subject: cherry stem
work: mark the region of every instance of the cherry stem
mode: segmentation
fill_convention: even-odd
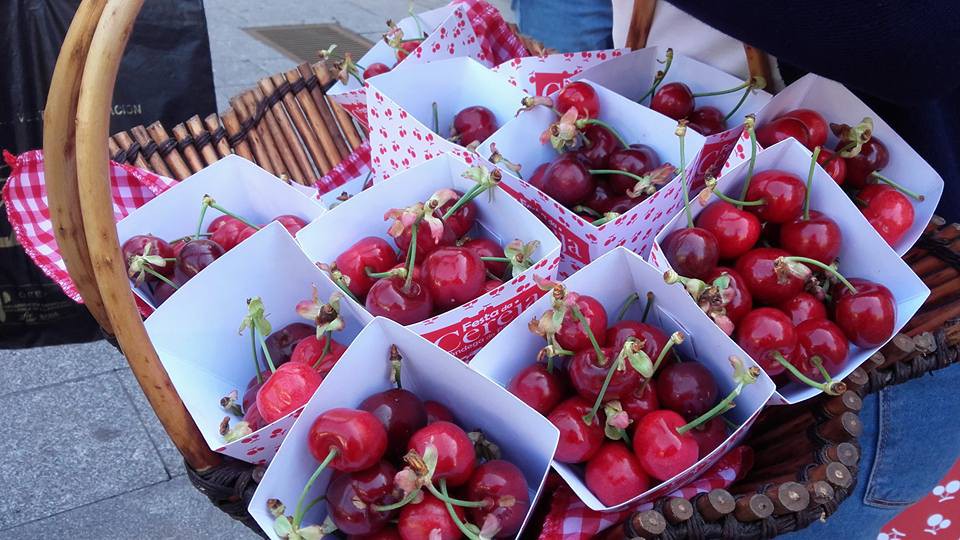
[[[753,80],[751,77],[750,84],[747,85],[740,98],[733,109],[725,115],[724,120],[727,121],[738,111],[745,102],[750,93],[754,88],[753,84]]]
[[[623,148],[628,148],[629,145],[618,131],[613,126],[602,120],[589,118],[585,119],[580,119],[576,121],[577,127],[580,128],[585,125],[598,125],[607,129],[616,137],[621,144]]]
[[[256,378],[258,384],[262,384],[263,380],[260,367],[259,361],[259,357],[257,353],[257,349],[256,330],[251,328],[251,336],[252,356],[255,364]]]
[[[365,84],[364,80],[362,79],[356,70],[351,70],[348,72],[351,77],[359,83],[361,87]]]
[[[833,379],[823,365],[822,361],[819,356],[813,356],[810,361],[813,365],[817,367],[818,371],[820,372],[824,379],[828,383],[832,383]]]
[[[907,188],[895,181],[883,175],[876,171],[875,171],[870,174],[880,181],[891,186],[898,191],[916,200],[921,202],[925,200],[925,196],[917,193]]]
[[[432,113],[433,131],[439,135],[439,127],[438,110],[438,106],[437,102],[432,102]]]
[[[421,36],[421,40],[426,38],[427,34],[423,30],[423,26],[425,26],[425,22],[423,25],[419,15],[414,12],[413,7],[413,3],[411,2],[408,7],[408,13],[414,20],[417,27],[418,34]]]
[[[590,221],[591,225],[598,227],[603,225],[619,217],[621,214],[614,212],[609,212],[601,218],[591,222]]]
[[[586,206],[580,205],[575,206],[571,209],[575,212],[583,213],[595,218],[600,218],[602,217],[600,213]]]
[[[647,291],[647,303],[644,309],[643,314],[641,320],[642,323],[645,323],[652,308],[655,298],[655,294],[651,291]]]
[[[712,190],[714,195],[715,195],[720,199],[741,208],[745,206],[751,207],[756,206],[761,206],[766,204],[765,199],[751,200],[741,200],[735,199],[723,193],[715,187]]]
[[[757,150],[757,142],[755,132],[755,121],[752,116],[748,116],[747,119],[746,124],[751,144],[751,155],[748,166],[747,174],[743,185],[740,199],[745,200],[747,196],[747,192],[749,188],[753,175],[755,166]]]
[[[331,348],[332,334],[331,330],[324,333],[325,342],[320,356],[317,361],[313,364],[312,368],[315,370],[319,368],[320,365],[330,351]]]
[[[582,329],[587,335],[593,347],[601,366],[606,365],[607,359],[603,353],[593,332],[578,306],[575,304],[571,306],[571,312],[578,321]]]
[[[737,86],[723,90],[717,91],[697,93],[693,93],[693,98],[703,97],[723,95],[735,92],[745,88],[751,87],[753,82],[752,77]]]
[[[679,332],[672,335],[666,345],[663,347],[654,363],[652,370],[652,373],[655,374],[658,368],[666,357],[668,353],[673,347],[676,344],[681,340],[677,339]]]
[[[231,217],[252,228],[256,230],[260,230],[261,228],[236,214],[226,209],[215,202],[208,202],[207,203],[210,207],[215,209],[226,215]]]
[[[806,257],[796,256],[789,256],[787,257],[782,257],[783,260],[790,262],[799,262],[813,265],[829,273],[835,277],[850,290],[854,295],[858,292],[855,286],[854,286],[836,269],[830,265],[825,264],[820,261]]]
[[[483,508],[489,504],[485,501],[470,501],[458,499],[451,497],[445,492],[441,492],[431,483],[425,484],[429,492],[442,501],[453,505],[468,508]],[[440,479],[441,483],[445,481],[445,479]]]
[[[472,187],[452,205],[442,217],[442,220],[446,221],[450,217],[457,211],[469,202],[475,198],[487,188],[478,183]]]
[[[179,290],[179,286],[174,283],[170,280],[161,274],[157,272],[150,267],[149,263],[144,265],[143,270],[156,278],[170,286],[175,290]]]
[[[618,367],[618,362],[615,361],[611,363],[598,395],[590,411],[582,417],[583,421],[589,426],[592,424],[599,410],[602,405],[603,399],[614,374]]]
[[[510,263],[513,261],[509,258],[505,257],[480,257],[482,261],[493,262]]]
[[[276,368],[274,364],[270,353],[265,341],[265,338],[260,333],[256,331],[256,328],[252,328],[252,332],[256,335],[269,367],[272,373],[276,373]]]
[[[820,383],[811,379],[804,374],[785,358],[782,355],[779,351],[773,351],[771,356],[801,382],[807,385],[830,395],[839,395],[845,389],[845,385],[836,383],[831,380],[826,382]]]
[[[679,140],[680,166],[677,176],[681,182],[684,199],[684,211],[686,216],[688,228],[694,228],[694,223],[690,205],[689,186],[685,174],[685,152],[684,141],[686,130],[686,122],[682,120],[676,131]]]
[[[630,307],[639,299],[639,295],[636,293],[632,293],[627,297],[622,305],[618,311],[617,318],[618,322],[623,320],[623,318]]]
[[[811,162],[808,174],[804,204],[803,215],[803,220],[810,220],[809,210],[813,179],[816,165],[822,148],[818,146],[814,148],[812,155]]]
[[[470,540],[480,540],[478,535],[474,534],[460,519],[452,505],[448,500],[438,497],[439,499],[444,501],[446,507],[452,519],[460,530],[462,534]],[[445,479],[440,479],[441,495],[445,498],[447,491]],[[427,484],[428,487],[435,496],[437,496],[438,492],[431,484]]]
[[[739,382],[735,388],[722,400],[711,409],[696,419],[677,429],[677,433],[681,435],[709,421],[730,409],[734,399],[740,395],[745,385],[745,382]]]
[[[343,283],[341,279],[333,279],[334,283],[338,286],[339,289],[347,295],[353,300],[359,304],[362,304],[358,297]]]
[[[668,72],[671,66],[673,57],[673,49],[668,48],[665,55],[664,69],[657,72],[651,86],[645,94],[641,98],[636,101],[641,104],[648,96],[652,96],[656,91],[659,85],[664,79]]]
[[[303,506],[304,501],[312,486],[321,474],[334,458],[338,455],[339,451],[336,447],[331,447],[328,454],[320,464],[307,482],[299,497],[293,518],[293,530],[299,529],[304,514],[306,510]]]
[[[592,174],[597,174],[601,175],[608,174],[617,174],[622,175],[634,180],[638,183],[648,184],[651,183],[649,178],[640,176],[629,172],[620,170],[602,169],[590,169],[588,172]]]
[[[320,502],[326,499],[325,495],[320,495],[311,500],[304,508],[303,513],[305,514],[313,507]]]
[[[406,505],[414,500],[420,492],[419,490],[412,491],[399,501],[395,503],[387,505],[374,505],[370,507],[377,512],[386,512],[400,508]]]
[[[373,272],[369,267],[365,267],[365,272],[367,276],[373,279],[379,279],[386,278],[395,277],[399,275],[398,269],[393,269],[383,272]],[[403,276],[400,277],[406,277],[406,270],[407,269],[403,268]]]
[[[411,239],[408,251],[406,264],[407,272],[403,287],[405,292],[408,292],[411,284],[414,270],[414,266],[416,258],[416,251],[418,232],[419,227],[422,217],[418,217],[411,227]]]
[[[631,440],[626,430],[618,428],[619,433],[621,438],[628,447],[632,447]]]

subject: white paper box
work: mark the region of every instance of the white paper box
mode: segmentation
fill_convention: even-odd
[[[196,233],[202,198],[208,194],[221,206],[256,224],[265,223],[280,215],[289,214],[297,216],[309,222],[326,212],[319,202],[242,157],[232,155],[224,158],[170,188],[128,215],[116,225],[121,246],[130,237],[141,234],[151,234],[169,242]],[[203,233],[211,222],[222,214],[214,209],[207,209],[202,228]],[[133,291],[150,306],[156,308],[151,298],[137,287]]]
[[[386,73],[370,80],[367,101],[370,126],[371,163],[374,170],[374,183],[385,180],[398,172],[446,152],[450,152],[465,156],[471,154],[463,147],[447,140],[455,115],[467,107],[484,106],[493,112],[500,127],[512,119],[527,94],[471,58],[456,58],[447,60],[409,66],[401,71]],[[438,104],[439,134],[433,132],[433,105],[434,101]]]
[[[293,322],[308,322],[296,313],[296,303],[311,298],[313,284],[317,285],[320,302],[326,302],[337,289],[304,255],[295,241],[280,224],[272,223],[220,258],[183,286],[179,292],[164,303],[145,323],[148,334],[176,390],[211,449],[247,462],[264,464],[272,458],[294,419],[294,413],[263,427],[246,438],[226,444],[219,432],[220,421],[226,416],[231,416],[231,426],[243,419],[229,414],[219,407],[219,399],[233,390],[239,390],[241,399],[248,383],[255,375],[249,330],[241,335],[237,330],[248,311],[245,299],[260,296],[274,332]],[[346,346],[361,328],[360,317],[341,301],[341,313],[347,328],[335,334],[334,339]]]
[[[555,277],[560,257],[560,243],[549,230],[515,200],[498,189],[491,203],[487,192],[474,199],[479,211],[478,222],[480,236],[491,237],[503,246],[519,237],[525,244],[536,239],[540,244],[533,257],[538,263],[501,287],[449,311],[410,326],[412,330],[462,359],[468,359],[501,328],[507,324],[544,292],[536,286],[535,278]],[[377,184],[331,210],[298,233],[297,238],[312,261],[329,263],[357,241],[366,236],[380,236],[395,245],[387,234],[390,223],[381,218],[387,210],[425,201],[439,189],[452,188],[464,193],[475,183],[461,176],[469,165],[448,153],[398,174],[388,182]],[[348,297],[346,301],[357,307],[367,323],[374,318],[361,306]]]
[[[929,294],[927,287],[877,233],[832,178],[821,167],[816,167],[810,199],[811,208],[819,211],[833,219],[839,226],[844,236],[838,257],[841,271],[845,277],[863,278],[885,285],[892,293],[896,303],[897,317],[891,338],[913,317]],[[790,138],[758,153],[755,168],[756,172],[778,168],[793,173],[805,181],[810,167],[811,153],[796,141]],[[774,402],[792,404],[814,397],[820,392],[804,384],[793,382],[780,388],[774,397]],[[687,225],[681,212],[656,236],[656,243],[650,255],[651,264],[663,270],[670,268],[661,248],[663,240],[672,231]],[[740,195],[748,163],[744,161],[718,180],[718,185],[723,193],[736,198]],[[841,372],[830,374],[836,379],[843,379],[881,347],[863,349],[851,344],[849,356]],[[695,199],[691,207],[695,219],[703,208]],[[688,294],[684,302],[694,307],[694,300]],[[683,286],[676,283],[675,288],[683,292]],[[709,202],[717,200],[714,196]]]
[[[506,78],[509,83],[532,95],[546,96],[560,90],[567,82],[587,69],[627,53],[630,49],[608,49],[601,50],[551,54],[543,56],[528,56],[507,61],[493,68],[494,72]]]
[[[675,178],[651,196],[620,217],[599,227],[594,226],[534,187],[518,179],[509,170],[505,170],[501,185],[539,217],[563,242],[563,259],[559,273],[562,278],[568,276],[600,255],[618,246],[624,246],[643,255],[649,250],[655,234],[682,205],[682,191],[679,179]],[[675,132],[677,122],[591,82],[598,94],[601,112],[599,118],[615,127],[628,143],[643,143],[652,147],[664,162],[679,165],[679,144]],[[481,156],[490,156],[493,143],[506,159],[521,165],[521,172],[527,179],[540,164],[553,160],[558,154],[549,144],[539,144],[540,134],[556,119],[556,115],[544,106],[522,113],[499,130],[478,149]],[[688,165],[694,164],[704,143],[704,137],[688,129],[685,139],[685,153]]]
[[[709,369],[717,382],[720,396],[726,396],[734,387],[729,357],[735,355],[743,359],[746,367],[754,365],[694,304],[683,299],[686,290],[665,285],[661,273],[634,253],[622,248],[617,248],[599,258],[563,282],[568,291],[592,296],[604,305],[612,325],[617,311],[630,294],[639,292],[640,300],[631,307],[625,319],[640,320],[646,301],[646,291],[653,291],[656,300],[647,321],[668,334],[682,330],[686,339],[677,348],[686,360],[699,362]],[[607,506],[600,502],[586,486],[582,466],[554,462],[553,467],[587,506],[595,510],[616,510],[665,495],[693,480],[740,441],[774,391],[774,383],[763,373],[754,384],[747,386],[735,402],[736,406],[725,416],[739,425],[726,442],[696,464],[676,477],[653,487],[639,496],[616,506]],[[532,319],[538,318],[551,307],[552,298],[548,296],[540,299],[496,336],[471,362],[470,367],[489,377],[504,388],[522,370],[535,362],[538,352],[546,343],[543,338],[530,332],[526,324]]]
[[[528,483],[532,510],[541,491],[559,436],[558,430],[535,411],[488,379],[475,372],[455,358],[399,325],[385,318],[377,318],[357,336],[349,349],[329,374],[323,386],[308,403],[261,481],[248,509],[262,529],[274,540],[273,516],[268,512],[266,502],[270,498],[281,499],[291,515],[307,479],[319,465],[309,452],[307,438],[312,423],[321,413],[336,407],[355,408],[370,395],[393,388],[389,378],[389,347],[395,343],[403,356],[401,371],[402,386],[424,400],[436,401],[450,408],[460,426],[467,431],[481,430],[489,439],[500,446],[503,458],[520,468]],[[305,515],[304,524],[320,524],[326,516],[325,504],[318,504]],[[308,496],[308,501],[325,492],[331,474],[329,469],[319,477]]]
[[[879,116],[854,94],[840,83],[812,74],[808,74],[788,86],[763,107],[757,117],[757,127],[762,126],[784,113],[799,108],[807,108],[817,111],[830,123],[858,124],[865,116],[873,119],[873,135],[885,145],[889,152],[889,164],[880,172],[885,176],[924,196],[924,201],[909,199],[914,206],[915,216],[913,225],[892,248],[900,255],[906,253],[918,239],[934,214],[943,191],[944,182],[940,175]],[[742,148],[731,155],[726,170],[744,161],[748,161],[750,156],[750,143],[746,140],[740,142]],[[831,150],[836,146],[838,139],[830,132],[825,146]]]

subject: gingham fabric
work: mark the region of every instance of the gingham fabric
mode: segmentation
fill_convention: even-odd
[[[42,151],[35,150],[16,156],[4,151],[4,159],[12,170],[2,192],[4,205],[17,240],[38,267],[64,290],[67,296],[78,302],[82,301],[60,255],[54,234],[48,206],[44,178],[44,167]],[[114,216],[118,221],[174,184],[176,181],[131,166],[121,165],[110,161],[110,171]]]
[[[366,175],[370,169],[370,146],[369,141],[366,141],[346,158],[337,165],[325,176],[317,181],[316,187],[320,195],[324,194],[331,191],[344,184],[352,179],[362,175]]]
[[[562,485],[551,493],[551,506],[540,535],[540,540],[587,540],[618,523],[623,521],[634,512],[648,510],[653,507],[653,503],[643,503],[625,510],[604,513],[588,509],[566,485]],[[752,449],[744,445],[732,450],[695,481],[669,495],[669,497],[683,497],[689,499],[698,494],[715,489],[728,487],[738,478],[746,474],[752,465],[753,458]],[[550,493],[549,489],[545,487],[545,492]]]
[[[463,0],[458,2],[468,7],[467,14],[476,34],[480,39],[480,45],[486,56],[492,61],[494,66],[510,60],[530,55],[530,53],[504,20],[498,9],[483,0]]]

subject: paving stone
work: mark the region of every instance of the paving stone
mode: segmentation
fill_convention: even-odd
[[[107,372],[126,366],[126,361],[118,351],[104,340],[90,343],[15,350],[4,350],[0,355],[6,368],[4,375],[0,380],[0,397],[7,394],[55,384],[70,380]]]
[[[253,532],[216,509],[205,497],[195,490],[186,477],[182,476],[161,483],[126,493],[1,532],[0,536],[7,540],[33,540],[39,538],[110,539],[166,540],[196,538],[208,540],[238,540],[259,538]]]
[[[153,410],[131,370],[128,368],[119,370],[115,373],[129,399],[133,404],[140,421],[145,428],[150,440],[160,456],[163,465],[168,475],[172,477],[185,474],[182,456],[169,438]]]
[[[0,438],[6,447],[0,465],[0,530],[169,479],[156,451],[118,379],[112,372],[58,385],[0,396],[0,411],[4,411],[4,420],[0,425]]]

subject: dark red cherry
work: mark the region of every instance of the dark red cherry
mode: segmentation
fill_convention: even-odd
[[[604,342],[618,355],[627,340],[632,337],[643,343],[642,348],[652,361],[655,361],[670,339],[663,331],[656,327],[648,324],[630,320],[616,322],[606,330]]]
[[[574,302],[580,311],[599,344],[603,346],[605,342],[605,332],[607,325],[607,314],[602,304],[592,296],[578,294]],[[561,326],[556,335],[556,339],[559,345],[567,350],[575,352],[592,347],[589,337],[569,308],[562,321]]]
[[[271,423],[302,407],[312,397],[322,380],[319,374],[309,366],[302,364],[289,362],[280,366],[258,390],[256,400],[260,414],[266,423]]]
[[[436,310],[444,311],[457,307],[479,296],[486,281],[485,265],[476,252],[462,247],[440,247],[428,255],[423,264],[423,283],[429,291]]]
[[[735,325],[753,308],[753,298],[744,281],[743,277],[733,269],[724,267],[716,267],[707,277],[706,282],[712,284],[719,278],[726,275],[729,281],[728,286],[730,292],[730,296],[724,307],[726,315]]]
[[[585,160],[589,167],[595,169],[601,169],[608,168],[607,165],[608,156],[621,147],[621,144],[615,135],[608,129],[600,125],[592,124],[585,127],[582,132],[587,141],[579,151],[580,157]]]
[[[697,441],[688,433],[682,435],[676,431],[686,423],[683,417],[674,411],[666,410],[658,410],[648,414],[639,421],[633,435],[633,449],[643,470],[650,476],[658,480],[668,480],[695,464],[699,458],[699,449]]]
[[[481,294],[485,294],[494,290],[502,286],[503,282],[499,280],[492,279],[488,279],[485,283]]]
[[[885,184],[871,184],[859,192],[857,197],[867,204],[861,210],[867,220],[887,243],[892,246],[899,242],[914,223],[915,213],[913,205],[907,197],[895,189]]]
[[[422,401],[410,391],[398,388],[394,388],[368,396],[359,406],[358,409],[370,412],[382,422],[386,430],[388,438],[387,456],[399,460],[407,450],[406,443],[416,431],[427,425],[427,413]]]
[[[403,540],[403,539],[397,529],[391,526],[388,526],[373,533],[362,535],[349,535],[346,540]]]
[[[586,201],[594,191],[596,184],[594,177],[589,172],[586,166],[575,155],[568,153],[561,155],[552,161],[544,173],[541,190],[562,205],[570,207]]]
[[[434,307],[428,288],[417,280],[410,280],[410,286],[406,287],[403,278],[392,277],[380,279],[373,285],[366,297],[365,306],[368,312],[375,316],[383,316],[404,325],[413,324],[431,317]]]
[[[427,413],[428,423],[429,424],[440,421],[455,423],[457,422],[452,412],[445,406],[435,401],[428,400],[424,402],[424,406]]]
[[[795,175],[785,171],[777,170],[765,170],[754,175],[747,191],[747,199],[752,201],[764,199],[765,204],[747,207],[752,212],[756,214],[763,220],[775,223],[782,224],[797,218],[801,215],[806,195],[806,187],[803,181]]]
[[[366,295],[376,280],[367,276],[366,268],[375,273],[388,271],[394,266],[397,256],[395,251],[385,239],[379,237],[369,236],[357,241],[334,260],[337,268],[348,280],[348,287],[353,294],[360,298]]]
[[[824,318],[806,321],[796,326],[797,346],[793,354],[789,359],[791,363],[807,376],[815,380],[823,380],[823,376],[812,361],[813,357],[818,357],[829,374],[836,375],[843,366],[849,351],[848,341],[842,330],[830,320]]]
[[[457,237],[450,223],[444,223],[442,230],[436,238],[430,229],[427,225],[418,226],[417,234],[416,261],[423,261],[428,254],[439,247],[446,246],[451,246],[456,243]],[[411,238],[411,227],[407,226],[394,239],[400,251],[399,257],[401,261],[406,260],[406,256],[409,249]]]
[[[822,146],[826,144],[829,131],[829,127],[824,117],[814,110],[801,108],[792,110],[782,114],[779,118],[790,118],[801,122],[807,131],[808,137],[805,145],[811,150],[818,146]]]
[[[275,366],[278,366],[289,361],[294,349],[300,341],[309,337],[315,338],[316,328],[305,323],[295,322],[283,327],[269,335],[265,340],[268,351]]]
[[[275,217],[273,221],[280,223],[288,232],[290,235],[295,236],[301,229],[307,225],[307,222],[301,218],[293,215],[286,214]]]
[[[661,165],[659,157],[651,147],[645,146],[641,148],[621,148],[611,153],[608,158],[606,169],[624,171],[638,176],[642,176],[649,173]],[[636,185],[637,181],[624,175],[611,174],[606,176],[612,193],[624,194]]]
[[[585,469],[585,481],[588,488],[604,505],[614,506],[632,499],[646,491],[650,486],[650,479],[644,471],[635,455],[624,445],[616,442],[607,442],[599,450],[588,462]]]
[[[778,118],[758,128],[755,133],[757,141],[762,147],[766,148],[772,146],[777,143],[792,137],[805,146],[809,147],[810,143],[810,135],[805,125],[800,121],[794,118]]]
[[[528,183],[539,190],[543,191],[544,187],[545,174],[547,169],[552,162],[545,162],[538,166],[527,180]]]
[[[158,306],[164,303],[177,289],[170,285],[159,280],[152,280],[153,288],[152,299],[153,297],[154,304]],[[183,284],[174,279],[174,284],[178,285],[178,287]]]
[[[726,424],[722,417],[716,417],[692,429],[688,433],[697,441],[699,449],[699,459],[703,459],[714,450],[724,443],[728,435]]]
[[[483,524],[492,515],[500,529],[496,534],[496,538],[511,538],[519,532],[530,505],[530,500],[527,483],[521,470],[515,465],[507,461],[496,459],[487,462],[476,468],[466,487],[467,499],[474,501],[486,501],[488,506],[470,509],[469,513],[473,523]]]
[[[173,248],[165,241],[152,235],[136,235],[129,238],[122,246],[122,253],[124,260],[129,266],[132,256],[143,256],[148,250],[148,255],[153,256],[158,256],[164,258],[174,258],[175,254]],[[151,269],[168,278],[174,277],[174,261],[165,261],[163,265],[151,265]]]
[[[674,82],[663,85],[656,91],[651,100],[650,108],[666,116],[675,120],[685,119],[693,113],[695,105],[693,93],[689,87],[685,84],[680,82]]]
[[[875,137],[871,137],[868,141],[863,144],[860,151],[856,156],[844,158],[846,167],[846,181],[849,186],[855,189],[862,189],[867,186],[873,172],[881,170],[886,167],[889,162],[889,153],[885,145]],[[835,148],[838,152],[847,145],[847,141],[841,139]]]
[[[576,108],[578,112],[578,118],[597,118],[599,114],[600,110],[599,98],[594,88],[585,82],[577,81],[566,85],[557,96],[555,100],[556,109],[562,114],[571,108]]]
[[[474,253],[479,257],[493,257],[504,258],[505,256],[503,249],[497,242],[487,238],[477,238],[464,243],[462,247]],[[498,261],[483,261],[484,266],[489,272],[495,276],[502,277],[506,275],[507,263]]]
[[[270,370],[265,370],[260,372],[260,382],[255,374],[252,378],[251,378],[243,395],[242,402],[242,408],[245,412],[256,408],[256,397],[260,388],[273,374]],[[259,410],[257,413],[259,419]]]
[[[453,423],[442,421],[438,421],[427,425],[413,434],[408,443],[408,449],[414,450],[423,457],[428,445],[435,446],[438,456],[437,466],[433,476],[433,480],[445,479],[448,485],[452,487],[462,485],[468,481],[476,466],[476,457],[474,447],[472,442],[463,429]]]
[[[761,228],[760,222],[756,215],[735,206],[725,201],[718,200],[711,203],[699,213],[695,222],[697,226],[711,232],[717,240],[720,259],[733,260],[753,248],[760,236]]]
[[[621,396],[620,401],[622,407],[634,424],[645,415],[655,410],[659,409],[659,403],[657,398],[656,383],[656,379],[650,379],[641,384],[637,385],[633,390]]]
[[[373,506],[393,504],[399,500],[394,491],[394,477],[398,471],[387,461],[381,461],[372,467],[359,471],[334,475],[327,488],[325,495],[329,517],[343,534],[367,534],[375,532],[384,527],[396,512],[392,511],[382,512],[375,510]]]
[[[397,526],[400,535],[403,540],[458,540],[462,538],[461,532],[456,523],[451,516],[445,504],[429,493],[424,493],[421,502],[408,504],[402,508]],[[454,509],[462,523],[465,517],[463,507],[454,505]]]
[[[250,429],[254,432],[267,425],[260,414],[259,410],[256,405],[255,398],[253,402],[249,407],[244,406],[244,416],[243,421],[247,423]]]
[[[495,114],[488,108],[481,106],[471,106],[462,110],[454,117],[453,124],[453,128],[455,132],[460,138],[458,142],[463,146],[468,146],[474,143],[478,143],[482,142],[491,136],[498,128],[498,124]]]
[[[736,270],[743,279],[743,283],[750,292],[754,300],[764,304],[775,305],[786,301],[805,289],[805,280],[784,268],[778,268],[777,262],[778,258],[790,256],[786,251],[775,248],[756,248],[741,256],[736,265]]]
[[[391,68],[385,64],[379,62],[375,62],[368,65],[366,69],[363,71],[362,78],[365,80],[374,76],[385,73],[390,71]]]
[[[857,290],[856,294],[841,284],[836,284],[831,290],[834,305],[833,319],[852,343],[860,347],[869,348],[880,346],[892,337],[896,320],[896,302],[890,290],[881,284],[858,278],[852,278],[848,280]]]
[[[810,258],[830,265],[836,258],[840,251],[842,240],[842,234],[839,227],[835,221],[820,212],[811,209],[808,220],[801,217],[781,225],[780,230],[780,246],[794,256],[800,256]]]
[[[604,363],[599,360],[595,351],[591,348],[581,350],[573,356],[567,368],[569,377],[572,385],[579,395],[590,401],[594,401],[598,396],[617,353],[608,347],[604,347],[600,349],[606,357]],[[616,399],[637,385],[639,377],[639,373],[627,364],[622,370],[615,369],[604,395],[604,400]]]
[[[726,121],[724,113],[715,107],[709,106],[706,106],[695,109],[689,116],[690,125],[702,135],[708,136],[723,132],[726,128]]]
[[[462,206],[445,221],[457,239],[469,233],[475,225],[479,212],[477,204],[472,200]],[[464,195],[459,192],[455,192],[457,197],[448,201],[442,206],[434,212],[440,219]]]
[[[592,405],[577,395],[562,402],[547,416],[548,420],[556,426],[560,432],[560,440],[554,458],[557,462],[566,463],[580,463],[588,460],[598,451],[604,440],[604,429],[600,415],[594,418],[590,425],[586,424],[583,417],[590,412]]]
[[[774,353],[778,353],[786,358],[793,352],[797,342],[797,338],[795,329],[789,318],[782,312],[773,308],[759,308],[754,310],[741,320],[737,328],[737,342],[744,351],[748,354],[771,376],[782,373],[785,369],[774,357]]]
[[[342,472],[355,472],[370,468],[380,461],[387,447],[387,434],[381,422],[369,412],[346,408],[334,408],[321,413],[313,422],[307,435],[308,447],[312,456],[320,463],[326,459],[332,450],[336,450],[336,456],[329,462],[329,467]],[[302,365],[293,363],[284,365]]]
[[[708,369],[698,362],[684,362],[680,363],[672,362],[662,366],[657,377],[657,395],[661,407],[675,411],[687,418],[695,418],[707,412],[716,404],[719,392],[716,382]]]
[[[624,214],[633,208],[646,197],[641,197],[633,198],[624,195],[624,196],[617,197],[610,199],[610,203],[606,212],[612,212],[620,214]]]
[[[801,292],[777,306],[782,311],[788,316],[794,325],[798,325],[806,321],[822,319],[827,319],[827,312],[823,303],[811,294],[805,292]]]
[[[544,415],[548,414],[563,398],[566,391],[566,383],[564,378],[556,373],[550,373],[544,364],[535,363],[520,371],[510,382],[507,387],[509,391],[529,406]]]
[[[602,215],[610,211],[610,206],[620,197],[614,197],[607,182],[603,180],[597,182],[596,188],[589,198],[583,202],[583,206],[589,208]],[[592,216],[586,218],[591,221],[596,218]]]
[[[218,258],[224,253],[224,249],[217,243],[206,239],[194,239],[187,242],[176,257],[175,268],[176,276],[180,282],[185,282],[197,274]]]
[[[822,147],[817,159],[819,165],[836,181],[838,185],[843,185],[846,177],[846,160],[836,155],[836,153]]]
[[[675,230],[668,234],[663,243],[663,251],[671,267],[680,275],[699,279],[703,279],[716,267],[719,260],[719,245],[716,237],[708,230],[697,227],[687,227]]]

